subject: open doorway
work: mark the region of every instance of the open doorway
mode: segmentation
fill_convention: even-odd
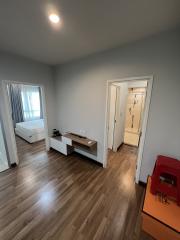
[[[38,85],[34,84],[20,83],[8,81],[4,81],[3,84],[4,97],[6,105],[7,111],[7,115],[10,120],[9,122],[11,131],[10,132],[11,137],[14,139],[14,143],[17,154],[17,159],[16,164],[19,164],[19,159],[23,159],[23,156],[26,154],[27,150],[32,153],[37,150],[41,146],[43,151],[48,148],[48,138],[47,121],[45,99],[44,94],[44,90],[43,86]]]
[[[147,81],[135,81],[133,82],[126,82],[118,83],[116,82],[111,84],[110,89],[110,108],[109,117],[108,140],[108,148],[116,152],[117,150],[123,143],[129,145],[133,146],[138,147],[142,129],[143,116],[144,112],[144,107],[146,96],[147,85]]]
[[[132,83],[128,84],[128,93],[126,105],[126,114],[125,118],[124,135],[124,143],[133,146],[138,147],[142,129],[142,124],[144,113],[144,106],[146,98],[147,82],[148,81],[140,82],[135,82],[136,86],[132,86],[135,85]]]
[[[136,173],[134,173],[137,184],[139,181],[140,170],[143,151],[146,128],[150,101],[153,77],[141,77],[139,78],[134,78],[108,81],[107,111],[106,113],[105,140],[105,167],[110,164],[110,160],[115,153],[128,155],[130,152],[133,153],[133,158],[136,159]]]

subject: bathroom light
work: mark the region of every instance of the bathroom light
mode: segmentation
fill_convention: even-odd
[[[55,14],[51,14],[50,16],[49,14],[49,20],[53,23],[57,24],[60,20],[60,17],[59,16]]]

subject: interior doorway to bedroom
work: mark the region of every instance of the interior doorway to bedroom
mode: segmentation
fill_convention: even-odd
[[[144,144],[145,134],[149,107],[151,94],[152,84],[152,79],[141,78],[139,79],[132,79],[109,81],[108,84],[107,114],[106,123],[106,131],[107,140],[105,149],[107,149],[106,166],[110,165],[112,161],[116,161],[117,165],[120,158],[122,161],[122,156],[124,156],[124,164],[129,162],[131,166],[130,169],[134,169],[134,171],[130,173],[129,179],[138,181]],[[126,157],[128,160],[126,162]]]
[[[43,152],[46,147],[45,143],[45,139],[47,139],[47,126],[45,106],[44,93],[44,89],[41,85],[28,84],[24,83],[6,82],[6,93],[8,105],[9,113],[11,117],[11,122],[13,127],[16,146],[19,159],[27,159],[26,155],[30,153],[33,155],[33,153],[40,150],[41,147]]]

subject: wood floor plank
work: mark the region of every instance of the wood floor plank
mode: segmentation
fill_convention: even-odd
[[[135,184],[134,180],[137,152],[136,148],[125,145],[116,153],[109,152],[108,168],[104,169],[93,161],[86,158],[78,154],[74,153],[67,157],[56,151],[52,150],[46,153],[44,140],[34,144],[29,144],[17,136],[18,153],[20,161],[20,165],[16,168],[8,170],[0,174],[0,239],[5,240],[108,240],[151,240],[152,238],[141,231],[141,209],[144,191],[143,187]]]

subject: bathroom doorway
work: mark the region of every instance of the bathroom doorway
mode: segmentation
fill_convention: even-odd
[[[142,123],[144,111],[144,107],[146,96],[147,82],[143,82],[138,86],[145,85],[144,87],[132,87],[128,88],[128,93],[126,107],[125,125],[124,132],[124,143],[133,146],[137,147],[139,146],[139,142],[142,130]]]
[[[122,83],[116,82],[111,84],[110,89],[110,103],[109,112],[108,135],[108,148],[116,152],[120,147],[123,143],[131,146],[138,147],[141,134],[142,130],[142,126],[144,110],[144,106],[146,97],[147,81],[136,81],[132,82],[126,82]]]
[[[140,170],[143,151],[144,145],[146,128],[147,124],[149,107],[150,103],[151,94],[153,79],[152,77],[140,77],[138,78],[133,78],[116,80],[112,80],[107,82],[107,101],[105,132],[105,152],[104,167],[108,166],[113,154],[118,153],[117,156],[122,153],[126,152],[125,155],[127,156],[130,152],[136,155],[133,159],[136,159],[135,165],[135,178],[137,183],[139,182]]]

